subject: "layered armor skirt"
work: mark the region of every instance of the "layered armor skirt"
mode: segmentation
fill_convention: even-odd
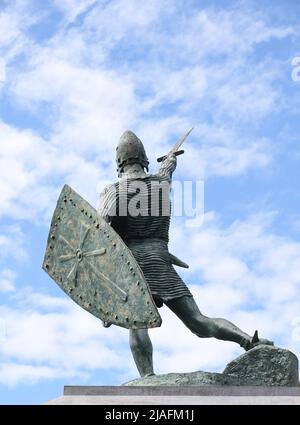
[[[167,242],[159,239],[146,238],[144,239],[135,239],[125,241],[128,247],[131,251],[139,265],[145,277],[155,302],[158,307],[162,307],[163,303],[175,298],[178,298],[184,296],[193,296],[186,285],[177,273],[172,264],[168,248]]]

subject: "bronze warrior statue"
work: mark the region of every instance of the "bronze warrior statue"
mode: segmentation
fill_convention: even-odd
[[[98,212],[112,227],[121,237],[134,256],[143,273],[157,307],[165,305],[172,310],[191,331],[199,337],[204,338],[212,337],[222,340],[236,342],[247,351],[259,344],[274,345],[271,341],[259,338],[256,330],[252,337],[227,320],[219,318],[209,318],[201,313],[190,291],[175,270],[173,265],[188,267],[186,264],[170,253],[168,249],[170,217],[170,211],[169,198],[167,202],[168,208],[164,208],[161,195],[155,213],[151,209],[151,197],[153,185],[170,184],[177,163],[176,154],[183,152],[174,149],[164,158],[158,172],[152,175],[147,173],[149,162],[143,144],[133,132],[127,130],[121,137],[116,152],[119,181],[107,187],[101,195]],[[130,345],[134,360],[139,372],[142,377],[154,374],[152,356],[152,346],[147,329],[130,329]],[[127,188],[135,182],[137,188],[143,186],[143,193],[140,197],[139,213],[131,213],[128,207],[131,201],[138,192]],[[119,210],[122,203],[126,208],[126,212]],[[110,324],[104,321],[104,327]],[[144,198],[146,205],[141,205]]]

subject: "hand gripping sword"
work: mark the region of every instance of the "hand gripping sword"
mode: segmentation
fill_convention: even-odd
[[[193,127],[192,127],[182,136],[180,137],[174,146],[169,152],[168,154],[161,157],[157,158],[157,162],[161,162],[165,160],[170,154],[175,154],[176,156],[180,155],[184,153],[184,150],[178,150],[193,129]]]

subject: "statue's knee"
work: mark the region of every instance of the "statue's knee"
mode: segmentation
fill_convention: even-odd
[[[214,331],[213,328],[213,324],[210,319],[206,317],[201,314],[194,315],[196,316],[190,318],[190,325],[189,327],[191,331],[195,334],[200,337],[205,338],[213,336]]]

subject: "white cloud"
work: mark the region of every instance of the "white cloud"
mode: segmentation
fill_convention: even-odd
[[[2,361],[0,368],[5,371],[0,382],[5,385],[16,386],[25,383],[35,383],[42,380],[51,380],[59,378],[76,378],[83,382],[87,382],[98,372],[102,370],[114,372],[120,384],[137,376],[137,372],[130,353],[128,341],[128,331],[120,328],[114,327],[104,329],[99,321],[78,307],[70,300],[52,297],[37,293],[27,292],[14,308],[0,308],[0,314],[6,325],[6,336],[0,347]],[[164,307],[162,328],[150,331],[154,347],[155,370],[162,373],[177,371],[204,369],[220,369],[237,354],[242,351],[230,343],[222,343],[222,350],[215,347],[221,346],[220,342],[202,340],[191,334],[175,316]],[[171,336],[176,328],[176,340]]]
[[[215,92],[217,108],[216,113],[223,113],[235,122],[247,121],[253,123],[256,127],[263,118],[269,114],[273,113],[281,107],[282,94],[279,82],[282,74],[282,66],[275,58],[264,60],[254,66],[244,58],[240,58],[239,60],[228,62],[226,67],[222,67],[221,75],[216,68],[212,66],[212,72],[216,87]]]
[[[278,235],[272,231],[273,213],[254,215],[243,221],[237,221],[226,227],[222,226],[215,214],[207,214],[204,227],[197,232],[177,227],[173,235],[171,251],[190,262],[190,269],[184,272],[185,281],[195,283],[189,286],[202,313],[211,317],[223,317],[233,322],[251,335],[258,328],[260,336],[273,339],[277,345],[290,349],[299,355],[300,345],[295,335],[300,306],[299,280],[300,264],[300,245],[292,240]],[[13,295],[14,307],[1,307],[0,314],[6,325],[6,338],[1,347],[2,362],[10,364],[11,377],[7,381],[17,385],[22,382],[24,373],[32,380],[77,377],[88,383],[92,375],[102,370],[113,371],[119,384],[137,376],[128,346],[128,331],[117,327],[103,328],[99,320],[91,316],[65,297],[55,297],[28,289],[24,292]],[[163,318],[163,327],[149,331],[154,347],[155,371],[161,373],[200,370],[222,371],[228,362],[244,351],[237,344],[209,339],[198,338],[187,329],[174,314],[165,307],[159,311]]]
[[[0,272],[0,293],[3,292],[11,292],[15,291],[15,288],[14,281],[16,277],[16,273],[9,269],[5,269],[1,271]]]
[[[271,230],[272,214],[257,214],[244,221],[237,221],[227,228],[223,228],[215,218],[207,223],[197,234],[192,234],[189,229],[176,228],[174,245],[178,248],[184,246],[184,255],[189,261],[191,267],[187,274],[195,283],[195,275],[202,284],[197,290],[200,302],[200,308],[206,314],[228,316],[244,325],[251,315],[251,326],[261,328],[263,332],[270,332],[270,336],[275,339],[279,337],[285,342],[291,344],[292,322],[300,307],[300,279],[300,244],[293,240],[278,235]],[[189,240],[189,245],[184,244],[184,240]]]
[[[60,188],[65,181],[95,205],[97,182],[115,178],[114,147],[121,133],[127,128],[136,131],[148,148],[151,159],[166,152],[176,139],[190,126],[196,127],[189,139],[179,172],[187,177],[238,176],[254,168],[264,168],[273,160],[274,143],[256,131],[273,110],[281,107],[282,94],[279,87],[281,65],[274,58],[253,60],[252,53],[257,46],[289,37],[296,29],[270,23],[267,15],[244,7],[245,3],[224,10],[187,8],[172,1],[127,1],[95,2],[88,0],[62,0],[54,4],[64,15],[52,37],[40,43],[30,36],[31,23],[43,23],[44,12],[33,11],[31,1],[16,2],[6,8],[0,19],[0,52],[6,73],[1,89],[10,99],[11,105],[37,119],[46,129],[22,129],[0,122],[0,217],[48,224]],[[221,225],[214,214],[207,214],[205,226],[197,234],[179,226],[174,228],[173,250],[190,263],[191,269],[183,275],[195,284],[192,288],[201,310],[208,315],[225,316],[251,332],[257,327],[261,333],[297,351],[300,345],[292,339],[294,318],[299,316],[299,244],[272,231],[270,215],[257,215],[227,227]],[[127,332],[117,328],[103,329],[99,322],[65,299],[29,291],[18,295],[13,292],[14,272],[7,267],[0,277],[0,290],[6,291],[16,305],[1,309],[1,316],[6,319],[7,337],[1,348],[3,359],[0,370],[1,382],[16,385],[21,382],[77,376],[86,379],[96,370],[116,370],[121,380],[136,376],[127,346]],[[188,369],[220,369],[240,351],[234,344],[200,339],[189,333],[173,314],[163,309],[164,324],[161,329],[152,330],[157,368],[160,372]],[[0,237],[1,259],[25,255],[20,227],[5,227]]]
[[[34,63],[31,71],[16,77],[14,90],[17,98],[28,106],[38,105],[42,102],[47,102],[53,107],[53,114],[50,122],[51,124],[52,136],[48,143],[56,145],[60,149],[64,148],[87,155],[92,152],[101,155],[109,155],[117,139],[127,126],[132,125],[137,109],[133,83],[127,78],[114,71],[110,71],[103,69],[91,69],[82,65],[78,66],[56,57],[55,45],[54,48],[44,49],[36,49]]]
[[[1,83],[5,82],[6,78],[6,66],[5,62],[3,58],[0,58],[0,83]]]
[[[185,56],[198,57],[202,57],[208,52],[214,56],[222,54],[231,54],[236,56],[249,53],[257,45],[263,42],[267,42],[273,39],[281,39],[286,37],[295,33],[295,29],[290,26],[276,26],[269,23],[267,17],[260,11],[252,8],[244,4],[237,4],[230,8],[226,9],[217,9],[213,7],[196,12],[193,17],[189,17],[189,23],[182,35],[179,31],[179,35],[172,40],[174,46],[180,43]],[[182,25],[186,25],[185,20]]]
[[[27,254],[24,243],[25,237],[23,232],[18,224],[14,224],[10,225],[4,226],[3,224],[0,229],[0,260],[4,262],[8,259],[12,259],[20,261],[27,259]]]
[[[63,12],[64,12],[66,23],[69,24],[75,20],[79,15],[83,13],[97,1],[93,0],[54,0],[54,2],[55,6]]]
[[[131,358],[124,362],[124,345],[127,350],[128,332],[114,326],[108,330],[103,328],[100,321],[77,306],[69,299],[49,296],[30,291],[17,294],[14,298],[15,307],[0,307],[0,318],[6,322],[6,336],[0,347],[2,361],[1,370],[6,369],[6,381],[1,379],[1,383],[17,385],[23,382],[26,378],[30,381],[36,381],[46,379],[54,379],[60,377],[80,377],[84,379],[89,379],[96,370],[130,368]]]
[[[214,339],[202,339],[191,333],[172,312],[165,307],[160,310],[163,320],[163,324],[161,328],[149,331],[153,343],[154,353],[154,364],[156,373],[184,372],[200,370],[211,371],[222,371],[228,362],[244,351],[235,344],[230,342],[218,341]],[[197,295],[196,287],[192,287],[195,298],[201,310],[201,301]]]
[[[10,72],[10,62],[14,60],[17,56],[27,50],[32,43],[30,39],[25,34],[28,28],[35,23],[38,22],[41,16],[32,10],[32,0],[22,0],[22,2],[13,2],[7,1],[2,6],[0,17],[0,55],[7,69],[6,76],[8,80]]]
[[[43,186],[43,179],[49,172],[53,166],[51,163],[51,152],[42,139],[35,135],[30,131],[21,131],[0,122],[0,138],[4,141],[0,146],[0,180],[1,184],[0,193],[0,214],[12,217],[34,219],[37,213],[43,212],[45,205],[42,197],[39,201],[38,210],[33,207],[36,201],[34,195],[31,191],[36,191],[38,187]],[[50,199],[49,186],[46,191]]]
[[[299,339],[295,338],[298,332],[300,304],[300,244],[288,238],[277,235],[272,229],[273,213],[255,215],[243,221],[238,221],[224,228],[214,214],[207,214],[204,227],[195,232],[181,226],[176,227],[171,244],[170,250],[181,258],[188,260],[190,269],[181,274],[187,283],[194,282],[189,286],[202,313],[211,317],[223,317],[231,321],[252,336],[255,329],[259,329],[259,335],[274,340],[276,345],[289,349],[299,356],[300,352]],[[193,335],[165,306],[161,311],[163,319],[163,328],[150,331],[153,337],[156,365],[156,370],[160,373],[179,371],[208,370],[222,371],[227,362],[243,352],[236,344],[210,339],[200,339]]]
[[[10,387],[14,387],[21,384],[32,385],[37,383],[42,380],[57,379],[61,378],[63,376],[67,378],[69,374],[66,371],[45,366],[41,366],[26,364],[17,364],[12,362],[10,363],[0,363],[0,384]],[[77,374],[78,378],[82,379],[84,378],[84,374]]]
[[[178,167],[174,176],[178,175],[188,179],[206,180],[213,176],[237,176],[243,174],[248,170],[255,169],[263,169],[273,161],[274,154],[271,141],[264,137],[252,137],[246,134],[240,135],[238,130],[231,128],[213,124],[209,125],[200,122],[195,124],[195,128],[185,143],[185,154],[178,161]],[[184,128],[188,128],[187,123]]]
[[[163,3],[158,0],[152,0],[142,3],[137,0],[129,0],[125,3],[121,0],[114,0],[114,1],[103,3],[94,8],[83,23],[84,29],[89,33],[93,32],[94,36],[97,40],[101,40],[104,45],[110,49],[118,43],[126,38],[131,38],[128,43],[134,45],[138,39],[142,40],[147,43],[149,39],[155,42],[152,38],[156,31],[161,32],[157,26],[164,17],[176,9],[171,1],[167,0]]]
[[[65,0],[56,4],[66,15],[52,38],[40,44],[30,39],[28,29],[34,23],[43,21],[43,13],[34,13],[30,1],[22,6],[7,7],[2,18],[3,24],[0,38],[8,66],[5,89],[12,102],[39,118],[47,128],[47,135],[42,131],[22,130],[0,123],[1,151],[1,176],[0,215],[37,222],[49,220],[60,186],[67,181],[95,205],[96,201],[96,187],[99,181],[114,179],[114,148],[121,133],[127,128],[132,128],[145,141],[151,160],[168,150],[171,143],[191,125],[196,126],[181,164],[181,171],[187,177],[208,177],[216,175],[239,175],[252,168],[263,168],[271,162],[273,149],[272,142],[251,132],[245,137],[241,132],[241,119],[259,122],[274,106],[280,93],[273,82],[277,77],[275,62],[260,63],[250,70],[246,54],[258,43],[289,36],[294,30],[270,25],[265,16],[248,15],[243,8],[233,8],[227,11],[208,9],[178,19],[178,9],[173,2],[162,3],[155,0],[142,4],[136,1],[95,4],[90,1]],[[121,43],[131,46],[135,55],[134,67],[121,60],[115,63],[114,54],[118,48],[122,49]],[[223,53],[222,73],[218,70],[219,60],[213,65],[209,59],[212,53]],[[157,112],[170,105],[174,109],[166,116]],[[22,63],[11,61],[20,51],[24,52]],[[74,25],[66,25],[80,14],[83,20]],[[142,58],[138,46],[142,40],[146,51]],[[208,116],[212,118],[210,126],[203,124]],[[176,28],[176,36],[169,35]],[[39,113],[46,106],[47,113]],[[183,65],[180,51],[185,56]],[[162,60],[162,53],[166,54],[166,59]],[[188,17],[189,25],[184,24]]]
[[[1,13],[0,18],[0,45],[1,47],[5,47],[9,46],[13,42],[20,36],[19,22],[19,18],[20,18],[17,14],[13,13],[12,9],[6,9],[5,11]]]
[[[0,145],[0,216],[6,216],[17,219],[24,219],[34,222],[49,222],[53,210],[63,181],[68,183],[90,200],[95,203],[96,199],[96,185],[99,180],[107,178],[106,170],[98,168],[96,163],[84,159],[80,154],[73,153],[70,147],[60,148],[54,144],[50,143],[30,130],[20,130],[0,122],[0,138],[6,142]]]

